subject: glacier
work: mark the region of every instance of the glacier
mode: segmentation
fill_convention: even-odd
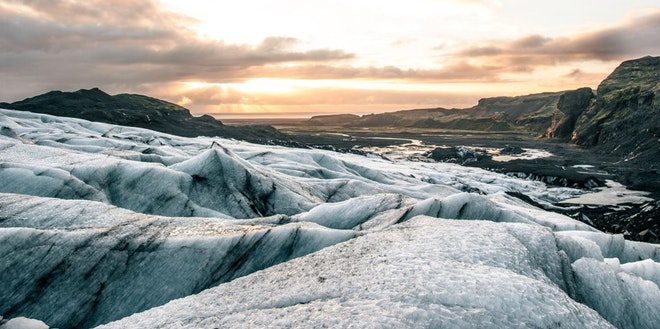
[[[23,322],[61,328],[103,328],[314,327],[586,328],[655,328],[660,321],[660,246],[624,240],[622,236],[604,233],[566,216],[536,207],[511,195],[523,194],[538,204],[550,205],[584,195],[581,189],[550,187],[543,183],[452,164],[408,161],[319,150],[260,145],[233,140],[207,137],[187,138],[141,129],[38,114],[0,109],[0,317],[0,328]]]

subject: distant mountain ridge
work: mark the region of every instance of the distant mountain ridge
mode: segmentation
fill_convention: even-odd
[[[405,110],[378,114],[372,114],[360,116],[332,115],[311,117],[310,123],[331,125],[365,127],[382,127],[386,126],[470,130],[495,131],[531,131],[542,135],[551,123],[560,98],[566,92],[552,92],[510,97],[496,97],[480,99],[476,106],[464,109],[452,109],[440,108]]]
[[[61,116],[79,118],[92,121],[144,128],[186,137],[206,136],[232,138],[265,144],[286,144],[288,137],[270,126],[251,126],[237,127],[227,126],[209,115],[193,117],[188,109],[172,103],[143,95],[131,94],[120,94],[112,96],[97,88],[91,89],[83,89],[73,92],[52,91],[47,93],[12,103],[0,103],[0,108],[17,110]]]
[[[599,86],[595,92],[589,87],[566,91],[543,93],[512,97],[497,97],[480,99],[476,106],[464,109],[451,109],[439,108],[410,110],[350,117],[344,121],[345,116],[327,116],[310,118],[309,124],[351,127],[409,127],[466,130],[525,132],[548,138],[593,148],[597,151],[620,156],[626,161],[648,163],[651,170],[660,170],[660,113],[660,57],[647,56],[642,58],[622,62]]]

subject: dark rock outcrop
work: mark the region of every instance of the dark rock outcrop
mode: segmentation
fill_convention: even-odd
[[[475,107],[464,109],[447,109],[441,108],[409,110],[360,116],[334,116],[313,118],[308,124],[361,127],[407,127],[486,131],[510,131],[525,132],[587,147],[596,147],[597,151],[635,161],[648,162],[655,157],[654,169],[658,168],[660,132],[660,57],[646,57],[624,62],[600,84],[595,95],[591,88],[581,88],[576,90],[511,97],[495,97],[481,99]]]
[[[559,98],[556,111],[553,114],[552,122],[545,135],[550,138],[555,138],[564,141],[569,141],[573,134],[577,120],[588,108],[591,104],[595,96],[591,88],[581,88],[574,91],[570,91],[562,94]]]
[[[0,103],[0,108],[34,112],[59,116],[79,118],[91,121],[144,128],[186,137],[209,136],[215,136],[239,139],[259,143],[265,143],[288,144],[289,138],[271,126],[246,126],[240,127],[226,126],[221,122],[208,115],[197,117],[192,116],[189,110],[178,105],[151,97],[133,94],[121,94],[112,96],[97,88],[83,89],[73,92],[53,91],[17,102],[11,103]]]
[[[609,76],[599,85],[595,102],[578,119],[571,141],[581,146],[594,147],[598,151],[623,157],[627,161],[641,162],[647,164],[656,169],[660,166],[657,160],[660,156],[660,57],[652,57],[648,56],[635,60],[625,61]]]
[[[483,150],[474,150],[461,146],[456,147],[441,148],[437,148],[423,155],[438,162],[456,163],[464,165],[486,159],[490,159],[492,157]]]
[[[521,147],[513,146],[507,146],[503,148],[502,148],[499,153],[501,155],[514,155],[521,154],[525,152]]]
[[[640,241],[652,243],[660,243],[660,200],[656,200],[640,204],[632,204],[607,206],[583,206],[576,210],[567,210],[565,214],[587,223],[600,230],[616,234],[622,234],[628,240]]]

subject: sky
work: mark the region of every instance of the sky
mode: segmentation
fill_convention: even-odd
[[[660,3],[656,0],[567,0],[544,1],[512,0],[416,0],[398,1],[354,0],[244,0],[238,1],[184,0],[83,0],[0,0],[0,101],[12,102],[53,90],[72,91],[97,87],[111,94],[138,93],[166,100],[187,107],[194,115],[211,114],[218,118],[288,117],[338,113],[374,113],[406,109],[441,107],[450,108],[470,107],[483,97],[510,96],[597,86],[621,61],[649,55],[660,56]]]

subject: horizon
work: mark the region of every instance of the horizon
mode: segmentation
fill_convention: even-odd
[[[409,111],[435,109],[456,110],[466,110],[478,105],[479,101],[489,98],[506,97],[521,97],[535,95],[563,92],[571,90],[561,90],[559,91],[541,91],[537,93],[507,96],[501,96],[481,97],[472,104],[465,107],[449,107],[439,106],[424,108],[414,107],[379,111],[351,112],[340,112],[336,111],[320,112],[258,112],[236,113],[207,113],[195,114],[188,108],[183,107],[191,112],[194,116],[199,116],[207,114],[212,116],[217,120],[234,120],[240,122],[250,119],[266,121],[270,120],[307,119],[320,116],[349,115],[354,115],[361,116],[396,112],[401,111]],[[34,95],[17,101],[20,101],[54,92],[72,93],[80,91],[85,91],[98,90],[111,96],[115,96],[123,94],[132,94],[123,92],[110,94],[98,87],[93,87],[89,88],[84,88],[77,90],[51,90],[39,95]],[[591,89],[596,93],[596,88],[586,87]],[[150,95],[141,95],[144,96],[155,98]],[[172,102],[171,103],[181,106],[182,105]]]
[[[466,108],[476,105],[479,99],[497,96],[516,96],[589,87],[593,89],[624,60],[660,55],[660,7],[655,1],[645,0],[623,3],[619,1],[534,3],[520,0],[414,0],[400,6],[372,1],[319,1],[304,3],[288,0],[277,3],[253,0],[226,5],[199,0],[123,1],[119,4],[100,0],[38,2],[0,0],[0,79],[5,87],[0,91],[0,101],[12,102],[54,90],[79,90],[95,86],[111,94],[126,93],[144,94],[186,107],[196,116],[208,114],[220,120],[255,118],[302,118],[320,115],[352,113],[358,115],[424,108]]]

